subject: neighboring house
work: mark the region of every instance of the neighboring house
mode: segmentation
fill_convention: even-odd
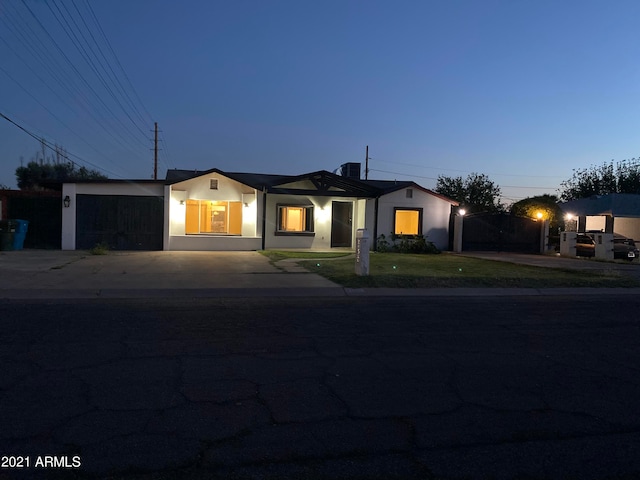
[[[609,194],[607,195],[598,195],[558,204],[565,215],[570,214],[577,220],[577,231],[582,232],[596,230],[608,233],[615,233],[640,241],[640,194]]]
[[[182,250],[253,250],[291,248],[311,249],[354,248],[357,229],[367,228],[374,248],[375,239],[381,234],[423,234],[439,248],[447,249],[451,208],[458,203],[411,182],[379,181],[365,181],[322,171],[293,176],[226,172],[212,168],[208,171],[168,170],[166,181],[98,181],[63,185],[63,198],[69,197],[69,207],[63,208],[63,249],[85,249],[103,241],[115,249]]]

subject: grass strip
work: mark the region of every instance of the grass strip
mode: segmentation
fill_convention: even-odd
[[[383,253],[371,253],[370,258],[370,276],[356,276],[353,258],[340,258],[328,261],[314,260],[303,260],[298,263],[311,272],[317,273],[336,283],[349,288],[421,288],[456,287],[544,288],[607,287],[639,287],[640,281],[614,271],[608,272],[601,272],[546,268],[444,254],[440,255],[422,255]]]

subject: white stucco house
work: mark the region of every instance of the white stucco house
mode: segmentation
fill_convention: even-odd
[[[114,249],[133,250],[248,250],[291,248],[311,249],[354,248],[357,229],[366,228],[374,241],[380,234],[423,234],[440,249],[447,249],[451,208],[456,202],[409,181],[362,180],[342,176],[324,170],[300,175],[282,175],[224,172],[215,168],[207,171],[169,170],[165,181],[95,181],[63,185],[63,218],[62,249],[87,249],[104,242]]]

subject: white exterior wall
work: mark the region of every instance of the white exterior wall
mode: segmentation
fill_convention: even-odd
[[[160,183],[138,183],[134,181],[129,182],[115,183],[106,182],[104,183],[67,183],[63,184],[62,195],[62,200],[68,195],[70,199],[70,206],[66,207],[62,206],[62,231],[61,246],[62,250],[76,250],[76,217],[77,195],[110,195],[133,196],[153,196],[164,197],[164,186]]]
[[[71,198],[70,206],[66,209],[62,203],[62,231],[61,246],[62,250],[75,250],[76,246],[76,198],[77,184],[63,184],[62,195],[63,200],[67,195]]]
[[[632,239],[639,243],[640,239],[640,218],[614,217],[614,233],[616,233]]]
[[[351,202],[353,211],[352,218],[352,247],[355,247],[355,233],[358,228],[364,228],[364,215],[365,201],[347,197],[322,197],[291,195],[267,194],[267,200],[265,242],[265,249],[299,248],[320,249],[331,249],[332,201]],[[314,236],[309,236],[292,234],[288,235],[276,235],[277,208],[279,204],[288,205],[314,205]]]
[[[388,238],[393,232],[395,207],[414,208],[423,208],[422,223],[422,234],[426,236],[427,240],[434,243],[437,248],[444,250],[448,249],[449,235],[449,222],[451,210],[451,203],[415,187],[408,187],[413,189],[413,198],[406,198],[406,189],[399,190],[380,197],[378,207],[378,235],[384,234]],[[368,200],[371,205],[370,211],[374,208],[375,200]],[[369,218],[369,212],[366,217]]]

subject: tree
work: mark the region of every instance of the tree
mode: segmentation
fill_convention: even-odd
[[[456,201],[470,213],[483,212],[499,212],[503,211],[503,207],[499,202],[501,191],[499,187],[484,174],[472,173],[465,178],[459,177],[438,176],[437,183],[435,191]]]
[[[555,195],[543,194],[545,195],[536,196],[523,199],[511,205],[510,212],[513,215],[528,217],[533,218],[538,218],[537,214],[540,213],[544,219],[549,221],[551,229],[558,228],[562,219],[562,212],[558,204],[558,197]]]
[[[640,194],[640,159],[633,158],[629,160],[623,160],[617,163],[611,162],[583,169],[574,170],[571,178],[562,182],[560,197],[563,201],[568,201],[598,195],[604,195],[612,193],[627,193]]]
[[[41,190],[51,188],[50,184],[88,180],[96,180],[107,179],[106,176],[94,170],[90,170],[83,166],[79,168],[71,162],[54,164],[31,161],[26,167],[22,166],[16,169],[17,186],[21,189]]]

